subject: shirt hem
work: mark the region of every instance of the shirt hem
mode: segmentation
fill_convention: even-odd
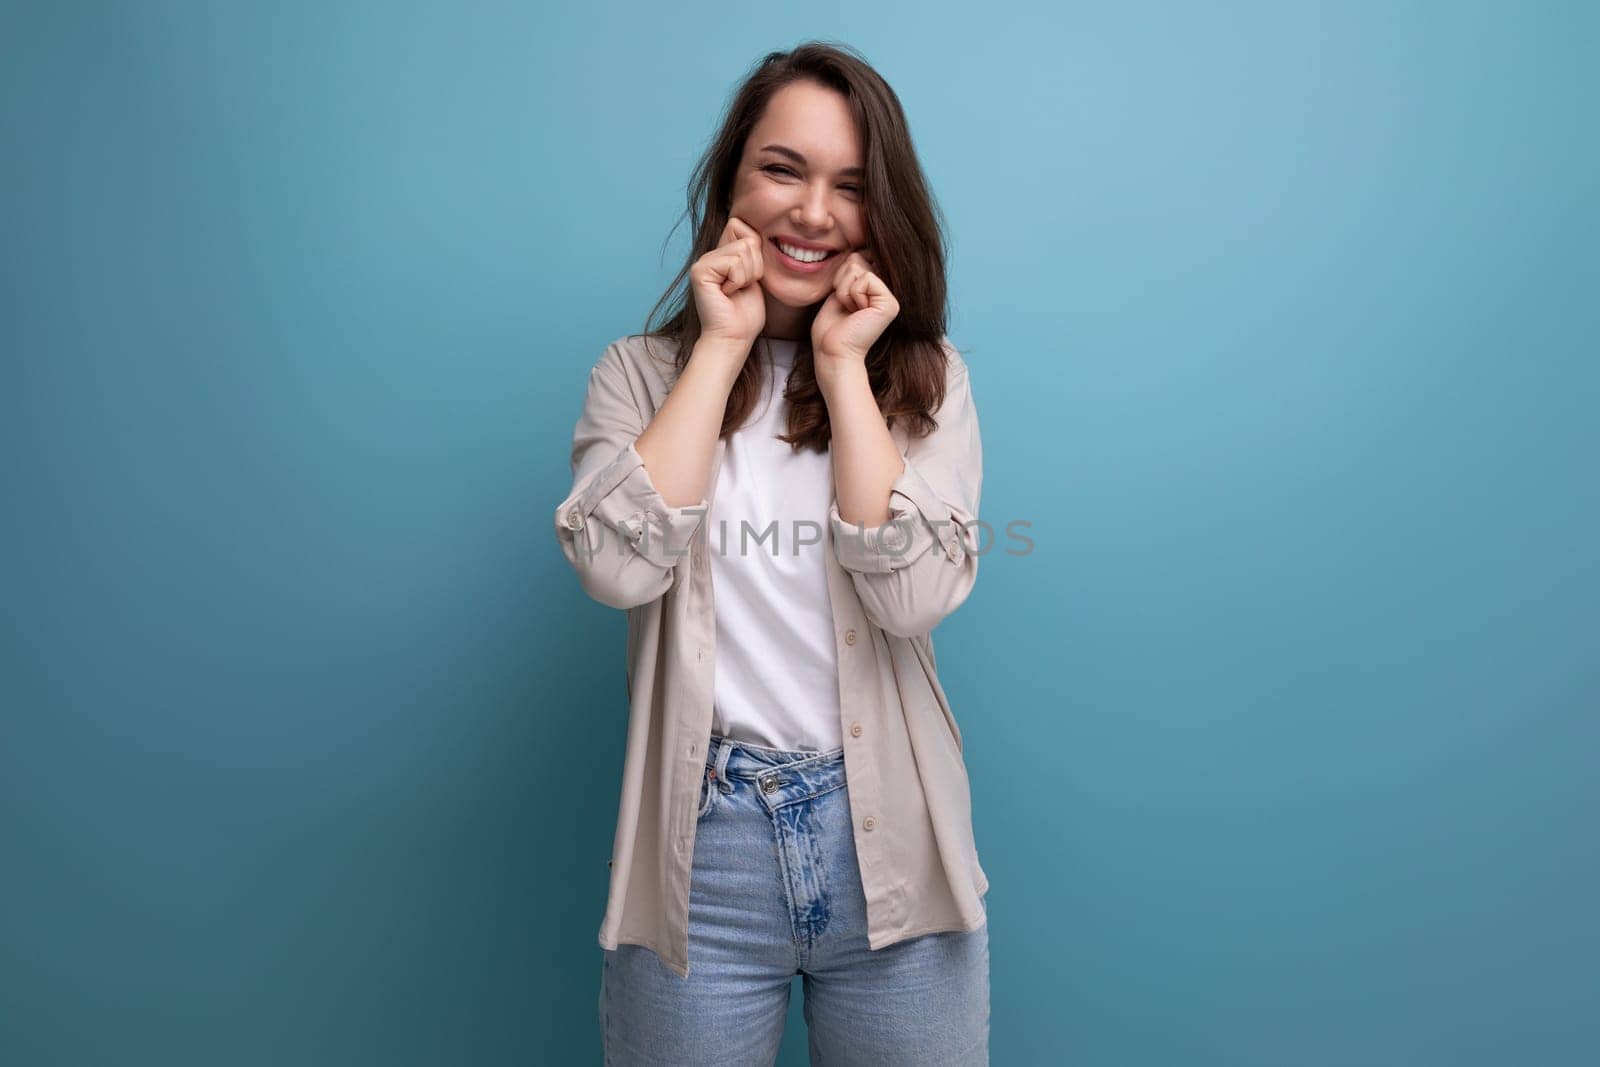
[[[609,941],[604,934],[600,934],[597,939],[601,949],[615,951],[623,944],[632,944],[647,948],[654,952],[666,967],[681,978],[688,979],[688,962],[679,962],[670,958],[656,942],[642,936],[619,936]]]

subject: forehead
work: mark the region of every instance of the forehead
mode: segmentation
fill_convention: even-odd
[[[839,92],[808,82],[794,82],[779,89],[771,98],[765,111],[753,128],[748,141],[748,148],[753,151],[772,143],[779,143],[800,152],[813,165],[842,167],[861,164],[860,136],[847,102]]]

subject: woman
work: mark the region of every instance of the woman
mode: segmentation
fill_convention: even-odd
[[[629,728],[607,908],[598,936],[604,955],[599,1009],[608,1064],[773,1063],[781,1039],[793,975],[802,974],[813,1063],[987,1064],[989,1001],[986,876],[977,859],[960,733],[936,674],[930,630],[966,599],[976,578],[981,445],[965,363],[945,336],[944,240],[896,94],[852,49],[813,43],[766,57],[739,90],[690,187],[695,246],[672,288],[688,277],[691,289],[661,328],[613,342],[592,369],[572,448],[573,488],[554,513],[560,545],[591,597],[628,611]]]

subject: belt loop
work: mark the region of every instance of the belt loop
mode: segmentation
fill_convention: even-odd
[[[719,741],[717,756],[715,764],[715,776],[718,787],[725,794],[733,793],[733,788],[727,777],[726,770],[729,757],[733,748],[733,742],[724,738]]]

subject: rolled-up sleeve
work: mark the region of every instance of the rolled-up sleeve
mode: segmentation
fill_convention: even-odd
[[[938,427],[925,437],[912,437],[904,454],[904,468],[891,487],[889,500],[891,519],[873,528],[844,522],[835,496],[829,514],[835,556],[852,580],[868,619],[888,633],[910,638],[928,633],[966,599],[975,584],[981,540],[978,511],[982,474],[981,438],[966,365],[958,359],[943,403],[934,415]]]
[[[691,505],[669,506],[652,481],[634,444],[647,423],[628,383],[626,369],[614,342],[590,371],[584,406],[575,427],[571,452],[572,488],[554,511],[557,541],[588,595],[606,605],[625,610],[663,596],[676,579],[677,570],[709,508],[707,499]]]

